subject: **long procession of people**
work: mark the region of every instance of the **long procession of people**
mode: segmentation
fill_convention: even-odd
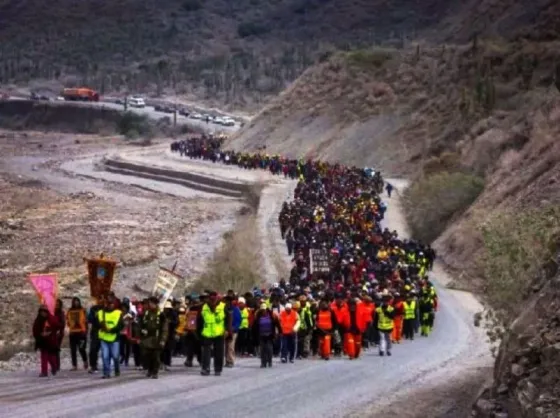
[[[279,216],[280,232],[293,263],[290,276],[270,285],[258,286],[240,295],[230,289],[208,290],[200,294],[190,293],[181,298],[167,300],[160,311],[160,300],[154,296],[141,300],[125,297],[119,299],[112,293],[100,298],[87,311],[76,296],[66,313],[60,300],[53,316],[43,304],[33,325],[36,347],[41,353],[41,377],[60,371],[60,348],[67,329],[73,370],[78,370],[78,353],[84,368],[93,374],[98,372],[100,353],[102,360],[102,377],[119,376],[122,367],[134,366],[151,378],[158,378],[160,370],[169,370],[174,358],[183,357],[185,367],[194,367],[196,360],[205,376],[210,374],[212,362],[215,375],[220,375],[224,368],[234,367],[239,357],[260,357],[260,368],[272,367],[274,358],[279,357],[281,363],[293,363],[299,359],[342,357],[358,359],[364,351],[376,348],[379,356],[392,356],[392,345],[430,335],[438,306],[437,293],[429,277],[436,255],[432,248],[412,240],[400,239],[396,232],[380,227],[386,208],[380,197],[384,190],[390,199],[392,186],[384,181],[378,172],[308,159],[290,159],[261,152],[251,154],[221,150],[223,139],[209,136],[203,136],[171,143],[171,150],[191,158],[238,166],[245,169],[261,169],[298,181],[292,201],[284,203]],[[322,254],[324,263],[319,269],[313,261],[313,253]]]

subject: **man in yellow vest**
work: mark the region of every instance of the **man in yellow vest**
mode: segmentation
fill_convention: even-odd
[[[119,341],[118,338],[124,325],[122,316],[122,312],[115,307],[115,301],[114,297],[109,297],[104,308],[98,311],[97,316],[97,321],[99,325],[98,337],[101,343],[103,366],[103,379],[110,378],[111,364],[111,358],[113,361],[116,378],[120,375],[119,363],[120,357]]]
[[[413,295],[409,292],[406,296],[406,299],[403,303],[404,316],[403,331],[404,338],[409,340],[413,340],[415,331],[414,327],[416,319],[416,309],[417,311],[416,301]]]
[[[209,293],[207,302],[203,305],[201,312],[197,319],[197,332],[200,338],[202,346],[201,361],[202,359],[202,365],[201,375],[206,376],[210,375],[210,366],[211,358],[213,358],[215,376],[220,376],[222,371],[224,360],[224,350],[226,333],[231,333],[230,324],[228,313],[224,303],[218,300],[218,294],[213,291]]]
[[[380,339],[379,350],[379,355],[384,357],[385,351],[389,357],[391,355],[391,336],[394,326],[393,321],[395,314],[395,309],[390,305],[391,295],[387,292],[382,295],[382,305],[376,309],[375,324],[377,327]]]

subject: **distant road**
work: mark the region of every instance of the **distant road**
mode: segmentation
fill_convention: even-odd
[[[194,119],[177,114],[177,123],[203,128],[207,131],[213,133],[217,132],[232,133],[236,131],[240,128],[239,121],[237,120],[235,126],[225,126],[211,123],[207,123],[203,120]],[[90,102],[56,101],[36,101],[39,103],[48,103],[54,105],[62,103],[67,104],[69,103],[75,105],[80,106],[101,107],[118,110],[124,110],[124,106],[110,101]],[[154,119],[159,119],[164,117],[168,117],[173,121],[173,114],[163,112],[155,111],[153,106],[147,106],[144,108],[134,108],[129,106],[127,110],[135,113],[142,114]],[[30,100],[28,97],[14,96],[10,96],[8,100]],[[198,110],[205,112],[199,106],[192,106]],[[221,112],[223,116],[228,114]]]

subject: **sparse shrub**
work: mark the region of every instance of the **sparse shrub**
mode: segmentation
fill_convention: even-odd
[[[191,286],[189,290],[201,291],[205,289],[214,289],[218,291],[225,291],[229,289],[242,293],[251,289],[261,281],[261,265],[259,261],[261,259],[257,220],[256,215],[252,214],[243,217],[239,220],[234,230],[224,235],[224,241],[222,245],[215,253],[206,270],[199,279]]]
[[[138,114],[131,112],[124,112],[121,116],[117,123],[117,129],[120,134],[124,135],[128,138],[134,139],[140,136],[149,136],[153,135],[153,129],[147,116]]]
[[[269,28],[261,23],[257,22],[246,22],[238,25],[238,31],[237,29],[238,35],[242,38],[252,36],[256,36],[264,34],[268,32]]]
[[[366,69],[370,68],[380,68],[387,62],[393,58],[395,51],[390,49],[382,48],[377,48],[369,50],[358,50],[352,51],[347,54],[347,58],[349,63]]]
[[[196,11],[202,8],[202,3],[198,0],[185,0],[182,5],[183,9],[186,11],[193,12],[191,11]]]
[[[546,207],[519,212],[509,211],[503,212],[491,217],[479,226],[483,240],[483,249],[482,254],[478,260],[486,278],[486,287],[483,294],[494,312],[486,319],[492,319],[492,325],[507,325],[518,315],[524,306],[523,301],[528,295],[532,284],[544,278],[546,264],[553,264],[557,267],[556,255],[558,251],[558,245],[560,234],[560,206],[552,205]]]
[[[410,187],[405,190],[403,202],[405,212],[408,218],[412,234],[416,238],[426,242],[432,242],[441,234],[451,220],[469,207],[476,199],[484,188],[484,180],[479,176],[458,172],[442,172],[417,179]]]

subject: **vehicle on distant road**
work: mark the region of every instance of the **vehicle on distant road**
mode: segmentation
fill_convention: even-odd
[[[222,124],[225,126],[235,126],[235,121],[231,118],[226,116],[222,118]]]
[[[145,101],[142,97],[136,96],[132,96],[128,98],[128,103],[131,107],[140,108],[144,108],[146,105]]]
[[[37,93],[38,92],[32,92],[30,96],[32,100],[50,101],[50,97],[46,95]]]
[[[178,113],[183,116],[187,117],[191,114],[190,113],[189,109],[185,108],[181,108]]]
[[[94,90],[87,88],[66,88],[62,91],[61,95],[65,100],[72,101],[90,101],[99,102],[99,94]]]
[[[201,113],[199,113],[194,112],[196,113],[191,114],[190,117],[192,119],[196,119],[198,120],[203,119],[203,115],[199,114]]]

